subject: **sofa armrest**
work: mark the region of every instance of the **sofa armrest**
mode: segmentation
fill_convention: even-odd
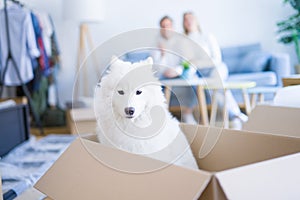
[[[281,53],[272,54],[272,55],[270,63],[269,68],[268,70],[273,71],[276,73],[277,81],[277,85],[280,86],[282,85],[282,77],[283,77],[287,76],[291,74],[291,69],[290,58],[288,54],[282,53]]]

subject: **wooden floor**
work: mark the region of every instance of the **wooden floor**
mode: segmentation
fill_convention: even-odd
[[[43,129],[44,131],[44,137],[46,135],[53,134],[70,134],[70,131],[68,127],[67,126],[63,126],[61,127],[44,127]],[[41,135],[40,130],[40,129],[35,127],[31,127],[30,129],[30,133],[33,135],[37,136],[43,136],[43,135]]]

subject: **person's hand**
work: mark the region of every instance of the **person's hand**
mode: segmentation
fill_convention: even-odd
[[[162,74],[167,78],[174,78],[179,76],[180,74],[174,69],[170,69],[172,68],[165,70],[166,71]]]

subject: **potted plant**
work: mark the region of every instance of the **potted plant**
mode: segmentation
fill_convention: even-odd
[[[188,61],[184,60],[184,62],[183,60],[181,64],[183,68],[183,71],[181,77],[186,79],[189,78],[189,74],[190,64]]]
[[[300,73],[300,46],[299,42],[300,36],[300,0],[284,0],[285,5],[286,4],[288,3],[295,9],[296,13],[292,15],[285,20],[278,22],[277,25],[278,27],[279,41],[285,44],[287,44],[294,43],[296,54],[297,55],[298,63],[295,67],[296,73]]]

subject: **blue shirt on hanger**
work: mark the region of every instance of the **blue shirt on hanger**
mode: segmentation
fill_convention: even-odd
[[[33,79],[33,69],[31,59],[33,58],[37,58],[40,54],[36,44],[36,39],[34,33],[30,12],[29,10],[20,6],[15,4],[12,4],[7,7],[9,23],[9,30],[12,56],[16,62],[18,68],[20,72],[21,78],[23,83],[26,83]],[[4,27],[0,29],[0,48],[1,50],[0,55],[1,76],[2,78],[3,69],[8,56],[8,50],[5,20],[5,14],[3,8],[0,12],[0,27]],[[13,62],[9,62],[5,75],[4,80],[4,85],[11,86],[16,86],[21,85],[21,81],[19,79],[12,63]]]

